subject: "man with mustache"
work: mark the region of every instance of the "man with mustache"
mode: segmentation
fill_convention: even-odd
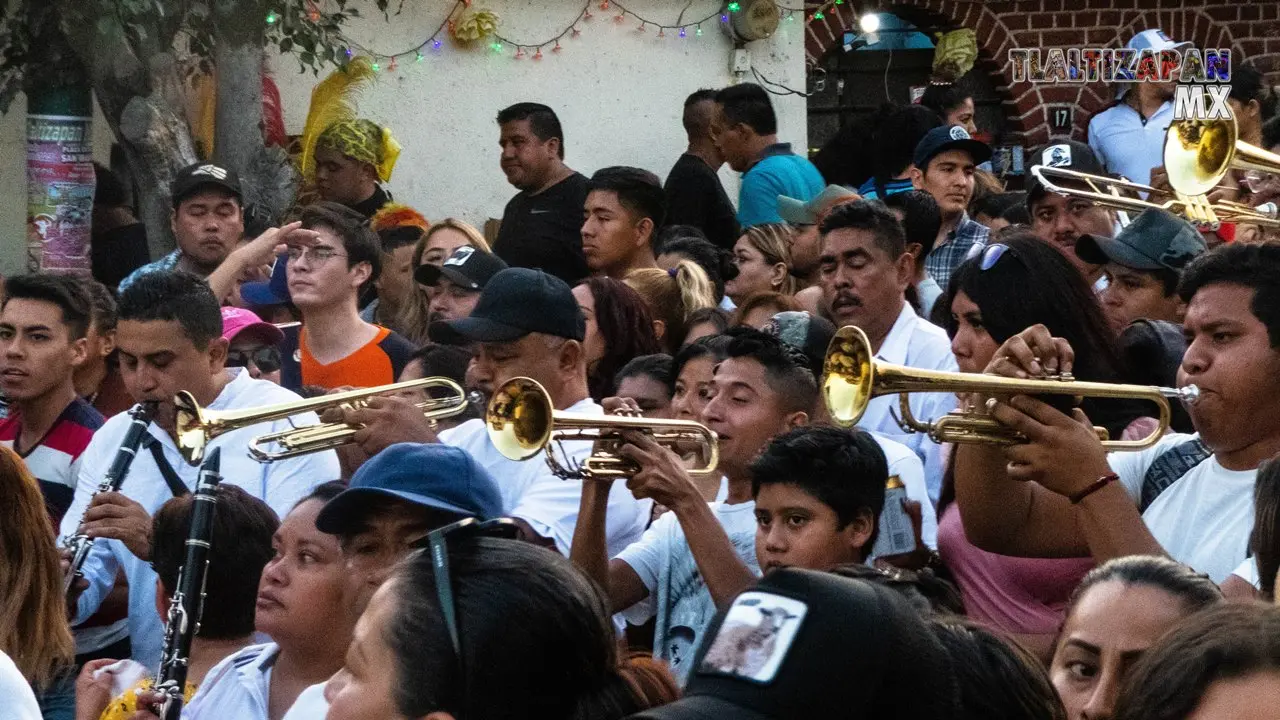
[[[963,126],[945,125],[931,130],[917,144],[910,173],[915,188],[930,193],[937,202],[942,220],[934,247],[924,261],[925,269],[945,292],[951,274],[966,258],[973,247],[986,245],[989,229],[968,217],[967,208],[974,192],[974,173],[978,165],[990,159],[991,151],[987,145],[971,138]]]
[[[581,229],[588,182],[586,177],[564,165],[564,134],[559,120],[552,108],[536,103],[518,103],[501,111],[497,119],[500,129],[501,167],[509,182],[520,191],[506,206],[494,248],[495,253],[511,266],[541,269],[560,278],[572,286],[589,274],[582,248]]]
[[[231,253],[244,233],[244,213],[240,180],[235,171],[210,163],[199,163],[187,167],[178,172],[172,185],[173,211],[170,225],[178,247],[160,259],[136,269],[119,283],[121,293],[142,275],[159,271],[180,270],[208,278]]]
[[[1102,275],[1103,264],[1085,259],[1075,251],[1077,242],[1085,235],[1108,239],[1113,237],[1116,217],[1112,211],[1087,199],[1050,192],[1032,175],[1029,180],[1027,199],[1027,210],[1031,217],[1031,228],[1036,235],[1063,253],[1081,272],[1090,283],[1096,283]],[[1105,171],[1088,145],[1075,141],[1065,140],[1049,144],[1032,153],[1030,164],[1063,169],[1099,176],[1107,176]],[[1080,185],[1068,180],[1061,183],[1067,186]]]
[[[440,266],[425,264],[418,267],[414,276],[417,283],[437,289],[429,305],[429,322],[446,321],[468,317],[474,309],[486,284],[497,273],[507,268],[506,264],[497,256],[469,246],[463,246],[456,249],[450,257]]]
[[[878,201],[858,200],[836,207],[819,226],[824,244],[818,272],[826,309],[837,326],[856,325],[866,333],[877,361],[930,370],[957,371],[958,367],[945,331],[919,317],[905,298],[905,290],[914,281],[915,261],[906,248],[904,229],[890,210]],[[922,434],[903,432],[894,418],[898,401],[896,396],[883,396],[871,401],[859,426],[881,433],[915,451],[924,463],[930,498],[937,503],[943,472],[940,447]],[[918,420],[927,421],[939,418],[956,407],[955,395],[947,393],[915,393],[910,396],[911,411]]]

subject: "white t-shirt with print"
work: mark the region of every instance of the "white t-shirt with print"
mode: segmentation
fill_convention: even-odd
[[[637,542],[625,549],[617,556],[634,570],[649,592],[649,597],[621,613],[629,622],[639,625],[656,616],[654,656],[667,661],[676,677],[683,683],[702,635],[716,615],[716,607],[700,573],[683,531],[672,511],[659,517]],[[737,554],[755,574],[760,575],[755,549],[756,523],[754,501],[736,504],[710,503],[712,511],[725,530]]]
[[[1211,455],[1165,489],[1143,514],[1143,518],[1155,538],[1172,558],[1208,575],[1214,582],[1221,583],[1246,560],[1249,538],[1254,522],[1253,496],[1256,470],[1234,471],[1225,468]],[[1170,434],[1150,449],[1138,452],[1111,453],[1108,462],[1135,503],[1140,502],[1143,479],[1148,469],[1161,454],[1175,446],[1196,439],[1194,435]]]
[[[273,643],[249,646],[223,659],[208,672],[194,696],[184,708],[181,716],[183,720],[212,720],[216,718],[235,718],[239,720],[268,720],[271,669],[279,654],[279,646]]]
[[[42,715],[31,687],[8,655],[0,650],[0,701],[0,720],[41,720]]]

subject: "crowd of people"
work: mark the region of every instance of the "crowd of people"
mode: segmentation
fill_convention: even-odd
[[[1271,717],[1280,692],[1280,609],[1273,609],[1280,543],[1280,237],[1264,223],[1197,226],[1161,208],[1125,213],[1029,175],[1022,191],[986,170],[992,148],[977,138],[973,101],[955,82],[935,81],[919,104],[886,108],[810,160],[780,140],[769,92],[753,83],[692,93],[682,109],[688,147],[664,180],[648,169],[614,166],[585,175],[565,165],[566,135],[552,107],[522,102],[497,113],[501,168],[515,190],[493,238],[457,218],[430,220],[388,191],[398,152],[389,129],[367,120],[338,121],[302,150],[312,198],[272,228],[259,226],[235,172],[208,161],[183,169],[172,185],[174,251],[153,263],[133,250],[147,242],[120,180],[100,167],[92,279],[44,272],[6,278],[0,317],[0,605],[0,719],[154,719],[175,695],[187,720],[833,718],[1210,720]],[[1028,152],[1029,164],[1167,185],[1159,149],[1171,114],[1172,82],[1120,86],[1115,105],[1092,120],[1088,144],[1062,139]],[[876,366],[932,379],[906,395],[879,391],[862,406],[830,390],[848,325],[861,329]],[[1236,65],[1229,98],[1243,141],[1280,153],[1277,94],[1250,65]],[[1277,173],[1232,171],[1211,199],[1257,206],[1280,194]],[[1143,392],[999,393],[993,377],[1143,386]],[[262,460],[268,436],[322,423],[342,431],[339,441]],[[208,546],[201,616],[183,619],[183,581],[189,541]],[[219,462],[213,521],[194,538],[202,468],[192,443]],[[165,688],[157,669],[186,632],[185,687]],[[411,382],[352,402],[326,402],[326,395]],[[93,540],[74,576],[67,544],[77,534]],[[942,431],[976,417],[987,443]],[[1131,47],[1180,47],[1152,29],[1132,39]],[[742,178],[735,204],[717,175],[725,163]],[[229,420],[275,404],[299,409],[245,422]],[[122,482],[102,486],[127,454]],[[516,459],[503,431],[523,443]]]

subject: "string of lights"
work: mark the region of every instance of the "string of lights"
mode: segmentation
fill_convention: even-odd
[[[655,31],[656,37],[702,37],[705,25],[724,24],[731,22],[732,15],[742,10],[740,2],[733,1],[706,15],[684,21],[685,8],[674,22],[661,21],[641,14],[619,0],[587,0],[573,19],[552,36],[536,41],[523,40],[496,31],[484,37],[489,49],[498,54],[513,50],[515,60],[530,57],[534,60],[543,60],[545,49],[558,54],[564,48],[562,41],[578,37],[589,22],[602,16],[611,18],[615,24],[636,23],[636,33]],[[460,11],[472,7],[472,0],[457,0],[434,31],[422,41],[404,50],[392,52],[378,51],[344,36],[345,54],[348,58],[361,54],[372,58],[374,71],[395,71],[402,60],[423,61],[433,52],[439,52],[452,32]],[[780,18],[786,21],[794,21],[796,14],[803,14],[803,9],[779,6]],[[314,0],[307,0],[308,17],[314,23],[321,18]],[[269,24],[279,22],[279,17],[273,13],[266,18]],[[833,0],[841,5],[846,0]]]

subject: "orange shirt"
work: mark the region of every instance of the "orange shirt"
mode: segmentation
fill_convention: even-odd
[[[416,349],[408,340],[386,328],[379,327],[379,331],[374,339],[347,356],[330,364],[320,364],[309,352],[306,342],[306,327],[301,330],[299,346],[302,381],[304,385],[314,385],[329,389],[347,386],[360,388],[381,386],[394,383]]]

